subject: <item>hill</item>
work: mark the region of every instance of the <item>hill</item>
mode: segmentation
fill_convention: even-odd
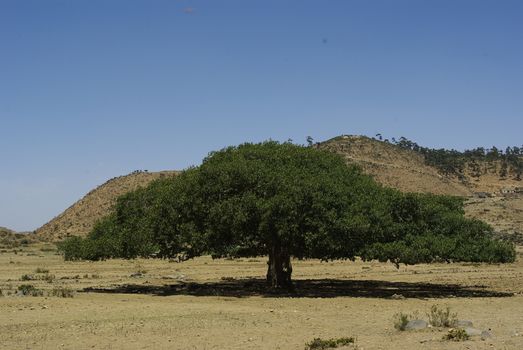
[[[0,227],[0,248],[3,249],[10,248],[14,248],[30,244],[38,241],[38,237],[31,233],[18,233],[12,230],[8,229],[4,227]]]
[[[69,236],[85,236],[99,219],[107,214],[115,202],[117,197],[128,192],[147,185],[152,181],[162,177],[175,175],[179,172],[173,171],[152,172],[136,171],[131,174],[114,178],[109,180],[105,183],[91,191],[81,199],[75,203],[58,216],[54,218],[44,225],[36,230],[37,237],[47,241],[57,241]]]
[[[439,173],[437,169],[425,164],[424,157],[414,151],[403,149],[392,144],[376,140],[363,136],[351,136],[345,135],[317,144],[317,147],[335,152],[343,156],[347,161],[359,164],[365,172],[372,176],[383,185],[395,188],[405,192],[421,192],[439,194],[467,196],[473,195],[471,189],[461,183]]]
[[[349,162],[354,162],[362,166],[365,172],[372,176],[383,185],[396,188],[402,191],[453,195],[469,197],[465,207],[467,216],[480,219],[490,224],[503,236],[512,235],[511,239],[522,240],[523,228],[523,181],[518,180],[517,167],[508,167],[505,175],[503,170],[504,164],[504,159],[484,157],[479,159],[466,157],[461,154],[462,159],[454,171],[448,171],[441,166],[444,162],[436,162],[421,152],[392,143],[378,140],[363,136],[354,136],[344,135],[316,144],[316,147],[333,151],[341,155]],[[438,153],[450,153],[454,158],[460,156],[457,151],[439,150],[429,150]]]

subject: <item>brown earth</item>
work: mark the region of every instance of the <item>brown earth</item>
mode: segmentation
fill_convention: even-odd
[[[468,217],[476,218],[491,224],[496,231],[503,235],[512,235],[516,244],[523,245],[523,196],[519,195],[515,196],[484,198],[472,198],[465,203],[465,210]]]
[[[379,141],[363,136],[342,136],[319,144],[318,148],[333,151],[343,156],[349,162],[359,164],[367,174],[373,176],[375,180],[386,186],[396,188],[405,192],[419,192],[452,195],[467,196],[472,195],[472,191],[463,184],[455,180],[441,175],[435,168],[425,164],[423,156],[413,151],[405,150],[391,144]]]
[[[110,208],[115,204],[117,197],[140,187],[144,187],[154,180],[167,176],[174,176],[179,172],[173,171],[164,171],[160,172],[135,172],[128,175],[118,177],[111,179],[102,185],[93,190],[62,213],[35,231],[41,239],[51,241],[58,241],[70,236],[85,236],[90,232],[96,222],[110,211]]]
[[[504,195],[500,192],[505,189],[513,189],[523,186],[523,182],[515,180],[514,177],[500,178],[499,173],[500,164],[495,162],[486,162],[478,165],[481,171],[480,177],[473,176],[470,167],[466,167],[463,179],[445,176],[439,173],[437,169],[424,163],[423,156],[413,151],[403,149],[390,143],[383,142],[362,136],[341,136],[319,144],[319,148],[330,150],[340,154],[349,162],[354,162],[362,166],[365,172],[383,185],[395,188],[407,192],[418,192],[464,196],[470,198],[466,204],[465,208],[467,216],[485,221],[493,226],[495,230],[503,234],[523,234],[523,194],[513,193]],[[476,198],[478,192],[486,192],[485,198]],[[523,242],[516,241],[519,245]]]
[[[204,257],[180,263],[163,260],[113,260],[101,262],[65,262],[47,247],[34,245],[15,254],[11,251],[0,254],[0,339],[0,349],[272,349],[301,350],[314,338],[356,337],[356,345],[344,349],[382,349],[392,350],[415,349],[523,349],[523,251],[519,250],[517,263],[502,265],[470,264],[438,264],[395,267],[391,264],[374,262],[346,261],[323,263],[316,260],[294,261],[295,294],[274,295],[262,287],[266,266],[266,258],[227,260]],[[443,341],[447,328],[430,328],[419,331],[397,331],[393,325],[394,315],[400,312],[412,314],[417,312],[420,318],[427,320],[426,312],[435,304],[442,307],[449,306],[459,319],[469,320],[480,330],[490,329],[493,336],[484,340],[478,337],[462,342]],[[75,292],[73,299],[50,296],[16,296],[16,289],[24,283],[47,292],[59,287]]]

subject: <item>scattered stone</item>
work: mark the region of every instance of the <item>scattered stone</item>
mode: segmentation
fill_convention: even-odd
[[[399,294],[393,294],[390,298],[390,299],[397,300],[402,300],[406,298],[403,295]]]
[[[473,322],[469,320],[458,320],[455,322],[455,326],[460,328],[464,328],[468,327],[472,328],[473,326]]]
[[[405,330],[419,330],[424,329],[428,327],[428,323],[426,321],[418,319],[414,319],[416,320],[410,320],[405,327]]]
[[[182,281],[186,279],[186,275],[182,274],[177,274],[179,275],[167,275],[162,277],[162,279],[173,279]]]
[[[482,335],[482,331],[481,330],[470,327],[467,327],[464,329],[468,336],[480,336]]]

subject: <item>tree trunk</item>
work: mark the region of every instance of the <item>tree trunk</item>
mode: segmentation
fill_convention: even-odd
[[[292,283],[291,279],[292,269],[290,255],[284,251],[281,247],[275,246],[270,249],[269,256],[267,276],[267,283],[270,287],[280,289],[292,289]]]

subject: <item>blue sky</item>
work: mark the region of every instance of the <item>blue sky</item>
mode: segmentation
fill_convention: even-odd
[[[0,0],[0,226],[32,231],[65,209],[93,188],[110,178],[137,170],[181,169],[199,162],[209,151],[246,141],[287,140],[303,143],[308,135],[319,141],[341,134],[404,136],[426,146],[456,148],[519,145],[523,144],[523,2],[499,0],[366,0],[320,1],[136,0]]]

